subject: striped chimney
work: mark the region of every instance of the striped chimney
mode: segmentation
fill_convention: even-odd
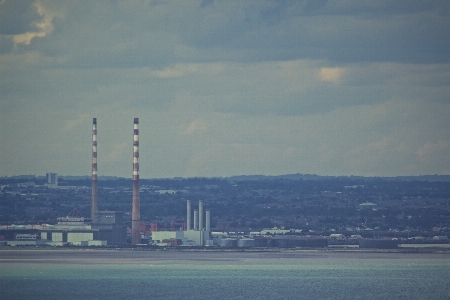
[[[139,183],[139,165],[138,161],[139,155],[139,131],[138,126],[139,122],[139,118],[134,118],[134,124],[133,147],[133,172],[132,183],[133,187],[132,202],[132,224],[131,243],[134,245],[141,243],[140,228],[140,206]]]
[[[96,211],[98,211],[98,191],[97,170],[97,122],[96,118],[93,118],[92,135],[92,186],[91,193],[92,191],[91,206],[91,219],[94,220],[94,216]]]

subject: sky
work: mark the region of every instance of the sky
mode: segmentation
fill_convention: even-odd
[[[450,1],[414,0],[392,1],[374,0],[172,0],[94,1],[0,0],[0,176],[55,172],[61,175],[90,175],[92,155],[92,118],[98,118],[98,176],[132,177],[133,117],[140,119],[140,178],[213,177],[260,174],[267,175],[296,174],[382,176],[450,174]]]

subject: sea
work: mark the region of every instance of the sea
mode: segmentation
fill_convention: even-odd
[[[129,250],[99,250],[83,249],[75,250],[66,249],[62,250],[0,250],[0,299],[75,299],[79,300],[96,299],[450,299],[450,253],[408,253],[368,252],[359,250],[337,251],[324,250],[244,251],[215,251]]]

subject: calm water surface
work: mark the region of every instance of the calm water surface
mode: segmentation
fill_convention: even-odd
[[[256,253],[238,252],[193,252],[137,251],[69,250],[2,250],[0,254],[0,299],[189,299],[450,299],[450,254],[370,253],[360,252],[260,252]]]

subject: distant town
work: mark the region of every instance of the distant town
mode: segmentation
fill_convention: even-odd
[[[450,176],[382,177],[343,176],[339,177],[302,174],[279,176],[238,176],[226,178],[196,178],[140,179],[140,224],[141,246],[262,247],[367,247],[371,248],[424,247],[450,247],[448,239],[450,223]],[[117,246],[130,244],[132,183],[131,179],[111,177],[98,177],[98,213],[91,218],[91,177],[60,176],[49,172],[46,176],[26,175],[0,178],[0,246],[29,245],[68,246]]]

